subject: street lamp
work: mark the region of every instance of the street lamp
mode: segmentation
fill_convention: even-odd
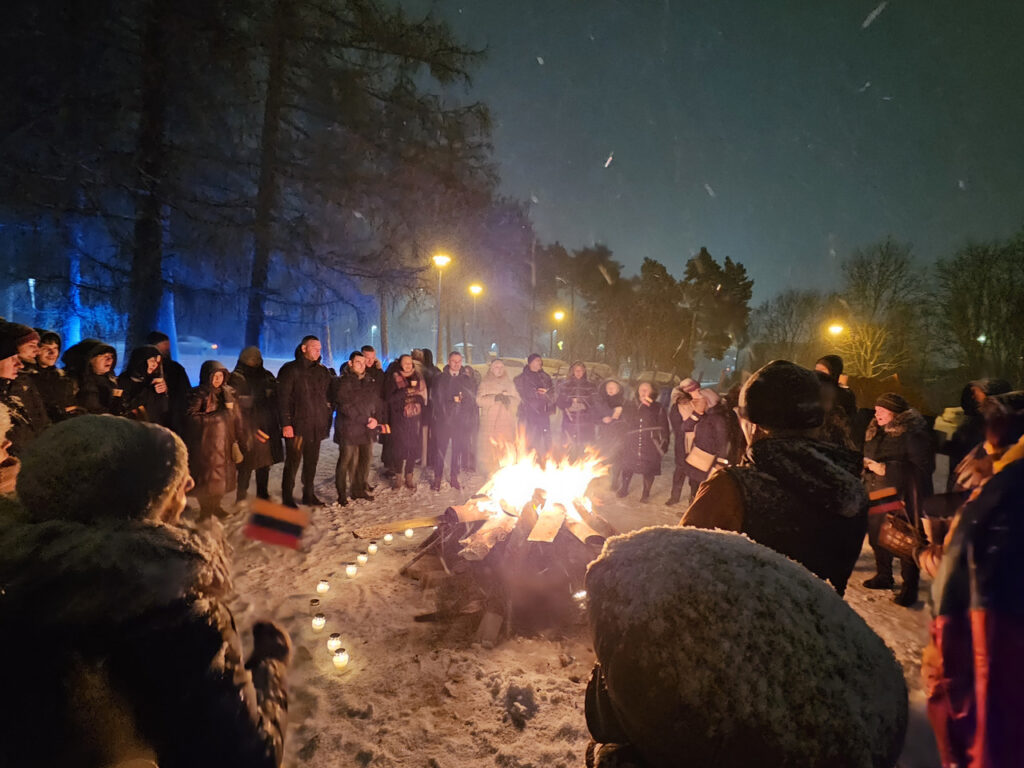
[[[831,323],[828,328],[828,332],[833,336],[837,336],[843,333],[845,329],[843,325],[839,323]]]
[[[473,301],[472,326],[472,336],[479,336],[477,325],[477,300],[483,291],[483,286],[477,283],[469,285],[468,290],[472,297]],[[467,352],[467,361],[472,364],[472,353],[469,348],[468,350],[464,342],[464,352]]]
[[[555,344],[555,338],[557,330],[557,327],[553,327],[551,332],[550,345],[550,357],[554,358]],[[553,319],[557,323],[561,322],[565,317],[565,312],[561,310],[556,310],[553,315]]]
[[[371,325],[371,333],[370,346],[374,346],[374,342],[375,334],[378,329],[378,326],[374,324],[375,325]]]
[[[442,341],[442,274],[443,268],[451,262],[451,257],[444,253],[437,253],[431,258],[438,270],[437,307],[437,336],[436,340],[437,356],[438,361],[443,360]]]

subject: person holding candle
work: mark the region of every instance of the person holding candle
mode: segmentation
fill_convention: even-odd
[[[436,433],[434,469],[435,475],[431,486],[434,491],[440,491],[448,445],[451,444],[451,454],[449,479],[452,489],[460,490],[459,472],[467,463],[471,434],[475,429],[478,416],[476,398],[476,384],[468,368],[464,368],[462,355],[456,351],[449,353],[448,362],[441,374],[434,378],[431,391],[433,427]]]
[[[531,353],[522,371],[513,381],[520,395],[520,404],[518,409],[519,427],[524,433],[526,449],[535,452],[539,461],[543,462],[551,447],[550,416],[554,410],[552,378],[543,370],[543,360],[540,354]]]
[[[147,345],[136,348],[132,351],[127,364],[118,379],[118,386],[123,392],[124,413],[127,417],[159,424],[163,424],[169,409],[169,400],[168,391],[162,368],[162,355],[155,346]]]
[[[165,768],[240,766],[278,768],[282,759],[287,709],[286,674],[291,642],[275,624],[259,622],[253,628],[253,648],[247,662],[227,601],[232,591],[223,543],[209,532],[188,526],[180,519],[191,484],[185,445],[166,428],[125,419],[86,415],[50,427],[26,450],[17,482],[18,501],[0,505],[0,580],[6,594],[0,604],[0,653],[7,662],[0,706],[0,738],[4,763],[25,768],[108,765],[146,758]]]
[[[427,386],[423,375],[417,372],[410,355],[404,354],[399,359],[398,367],[386,381],[385,394],[392,431],[391,440],[393,444],[391,454],[394,489],[400,487],[403,477],[406,489],[415,490],[414,468],[421,451],[421,423],[424,408],[427,402]]]

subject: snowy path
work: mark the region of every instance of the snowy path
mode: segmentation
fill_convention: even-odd
[[[376,500],[316,510],[301,553],[248,541],[241,536],[242,514],[235,515],[226,525],[233,552],[237,598],[232,607],[243,634],[257,618],[272,617],[289,629],[295,646],[286,766],[317,768],[341,766],[551,768],[581,766],[588,738],[583,715],[583,694],[594,656],[584,626],[566,636],[516,638],[490,650],[472,645],[468,626],[414,623],[413,615],[434,609],[433,600],[413,581],[396,575],[427,532],[420,530],[412,540],[399,536],[370,560],[354,579],[346,579],[343,564],[364,547],[350,530],[367,524],[442,512],[446,506],[464,501],[484,480],[473,476],[458,493],[445,486],[441,494],[429,491],[425,478],[416,491],[378,488]],[[922,605],[909,611],[892,605],[887,596],[858,586],[871,572],[870,550],[865,550],[846,599],[889,644],[904,667],[913,699],[920,699],[918,664],[927,635],[928,613]],[[652,504],[638,504],[639,486],[623,501],[612,496],[603,478],[592,486],[602,514],[620,530],[677,522],[682,509],[662,506],[671,476],[662,475],[655,484]],[[333,443],[324,442],[318,476],[318,495],[326,501],[334,499],[333,472],[337,451]],[[320,578],[330,579],[331,590],[321,597],[328,627],[320,633],[312,632],[308,605]],[[339,632],[352,660],[345,672],[334,670],[325,643],[330,632]],[[508,718],[509,700],[518,694],[520,703],[537,710],[520,730]],[[911,732],[916,751],[927,753],[927,724],[923,733]],[[929,768],[938,764],[930,759],[907,759],[904,768]],[[272,472],[271,495],[279,492],[280,464]]]

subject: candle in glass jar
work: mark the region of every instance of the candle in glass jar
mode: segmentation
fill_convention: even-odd
[[[321,604],[319,598],[312,598],[309,603],[310,613],[312,616],[320,612],[320,606]]]
[[[405,537],[408,538],[412,538],[414,535],[414,530],[411,528],[407,528],[404,533]]]
[[[366,565],[368,561],[368,554],[365,552],[360,552],[357,556],[357,563],[360,565]]]
[[[317,594],[323,594],[329,591],[330,587],[329,581],[325,579],[321,579],[318,583],[316,588]]]
[[[327,641],[327,647],[330,652],[334,652],[341,648],[341,637],[339,633],[332,633],[329,637]]]
[[[388,544],[392,543],[393,539],[393,534],[389,533],[386,533],[383,538],[384,544]]]
[[[347,563],[345,566],[345,572],[347,577],[352,578],[356,577],[357,571],[357,565],[354,563]]]
[[[340,670],[346,668],[349,662],[349,656],[345,648],[339,648],[333,652],[332,660],[335,667]]]
[[[375,541],[371,541],[368,546],[367,550],[368,554],[372,555],[378,553],[378,546]]]
[[[317,614],[313,616],[311,622],[313,630],[317,632],[321,631],[326,625],[326,619],[325,615],[321,613],[317,613]]]

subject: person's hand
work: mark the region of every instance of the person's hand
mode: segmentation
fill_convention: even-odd
[[[866,469],[879,476],[885,476],[886,470],[884,463],[865,458],[864,461]]]
[[[165,380],[161,378],[153,379],[153,386],[155,391],[159,394],[163,394],[167,392],[167,386]]]
[[[612,422],[613,421],[612,417],[608,416],[607,416],[602,419],[603,423],[608,424]]]
[[[645,405],[650,405],[654,402],[653,401],[650,397],[645,397],[641,398],[641,403]]]
[[[376,419],[371,417],[367,423],[367,428],[373,430],[379,425]]]
[[[294,430],[292,426],[285,426],[282,431],[283,437],[286,439],[292,439],[295,437]]]
[[[993,473],[993,457],[986,453],[972,453],[960,462],[954,471],[957,486],[962,489],[972,489],[980,487]]]

